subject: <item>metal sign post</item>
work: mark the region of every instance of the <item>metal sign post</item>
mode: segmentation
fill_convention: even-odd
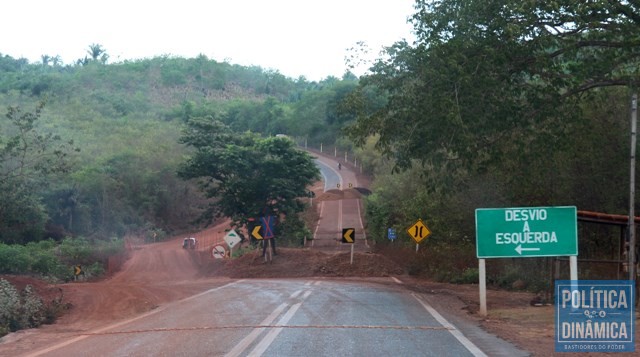
[[[635,254],[636,252],[635,247],[636,243],[635,230],[635,165],[636,143],[637,117],[637,94],[633,94],[631,104],[631,143],[630,166],[630,178],[629,201],[629,219],[628,223],[629,229],[629,255],[628,253],[629,261],[629,280],[636,280],[635,269]]]
[[[485,259],[479,259],[479,291],[480,297],[479,302],[480,304],[479,313],[482,317],[487,315],[486,288],[486,268]]]

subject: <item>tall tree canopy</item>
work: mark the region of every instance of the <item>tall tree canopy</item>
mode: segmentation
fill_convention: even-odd
[[[58,135],[38,129],[38,123],[44,107],[44,102],[40,102],[36,107],[34,112],[25,112],[19,107],[9,107],[6,116],[6,120],[2,125],[2,134],[0,134],[0,193],[0,242],[13,243],[24,243],[29,241],[41,239],[48,217],[38,193],[47,182],[47,177],[53,174],[66,173],[71,169],[69,155],[75,149],[72,141],[64,142]]]
[[[100,44],[96,44],[94,43],[89,46],[87,50],[87,55],[88,53],[90,57],[91,55],[92,60],[97,61],[99,58],[103,64],[107,61],[109,56],[104,48]]]
[[[304,204],[298,199],[307,195],[307,186],[319,179],[319,172],[312,159],[307,153],[297,150],[291,140],[277,137],[261,138],[251,133],[236,134],[218,120],[209,118],[193,118],[188,121],[181,142],[195,149],[191,157],[185,162],[180,171],[181,176],[188,179],[199,178],[207,196],[214,200],[202,217],[210,220],[217,216],[231,217],[235,224],[245,224],[250,217],[275,214],[293,215],[303,210]]]
[[[0,137],[0,183],[16,180],[21,181],[32,180],[47,174],[62,172],[66,172],[70,169],[68,155],[71,151],[76,150],[73,146],[73,141],[63,142],[60,136],[50,132],[46,134],[36,128],[44,107],[44,102],[40,102],[36,107],[34,112],[25,112],[18,106],[8,107],[6,116],[8,125],[3,128],[3,133]]]
[[[397,43],[387,49],[388,58],[379,60],[371,69],[373,74],[362,79],[358,98],[352,98],[352,109],[358,110],[359,120],[350,130],[351,137],[362,143],[370,134],[380,134],[378,147],[396,159],[399,168],[410,166],[413,158],[428,162],[456,162],[468,167],[485,168],[516,152],[533,151],[538,148],[556,148],[572,130],[572,122],[581,114],[577,102],[598,88],[614,86],[636,87],[640,81],[640,3],[633,1],[593,0],[589,1],[443,0],[417,0],[415,6],[416,12],[412,19],[417,39],[413,45],[403,42]],[[367,101],[366,88],[374,87],[387,97],[387,104],[378,110],[371,110],[372,105],[357,105]],[[543,155],[548,149],[538,151]]]

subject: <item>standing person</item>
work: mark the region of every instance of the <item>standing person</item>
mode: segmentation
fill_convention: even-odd
[[[341,169],[341,163],[338,163],[338,167],[340,171]]]

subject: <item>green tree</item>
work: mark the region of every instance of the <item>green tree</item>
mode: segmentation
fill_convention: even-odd
[[[43,54],[42,56],[41,54],[41,59],[42,65],[43,67],[47,67],[52,60],[52,59],[49,55]]]
[[[23,181],[33,179],[45,175],[69,171],[70,165],[68,158],[69,153],[74,150],[79,151],[73,145],[73,141],[63,142],[60,136],[50,132],[44,133],[37,129],[37,123],[41,116],[45,103],[41,101],[36,107],[34,112],[23,112],[20,107],[8,107],[6,117],[10,125],[6,129],[5,133],[10,134],[5,137],[0,137],[0,172],[0,182],[12,180],[19,180]]]
[[[76,64],[79,66],[85,66],[89,64],[90,60],[89,58],[85,56],[84,58],[80,58],[76,60]]]
[[[18,320],[20,316],[20,297],[16,288],[10,283],[4,279],[0,279],[0,336],[3,336],[11,331],[15,331],[18,327]]]
[[[351,137],[361,144],[370,134],[380,134],[378,148],[396,159],[399,168],[407,168],[415,158],[424,163],[457,162],[465,167],[484,170],[519,152],[530,151],[544,155],[550,150],[561,148],[574,123],[580,118],[580,101],[599,88],[614,86],[636,86],[640,81],[640,31],[637,2],[595,1],[584,2],[564,1],[542,2],[458,0],[425,1],[419,0],[412,20],[417,38],[413,46],[403,41],[387,48],[388,57],[377,61],[371,69],[372,75],[361,78],[360,97],[351,102],[366,101],[365,89],[373,87],[387,97],[387,103],[381,110],[370,112],[370,105],[363,105],[358,112],[358,122],[350,130]]]
[[[319,178],[319,172],[312,159],[307,153],[297,150],[289,139],[272,137],[264,139],[250,133],[239,134],[231,132],[226,126],[217,120],[210,118],[194,118],[188,121],[181,141],[196,150],[184,164],[179,173],[185,179],[199,178],[207,196],[214,200],[202,217],[210,221],[217,216],[225,216],[231,218],[235,224],[245,224],[248,218],[264,215],[294,215],[304,210],[304,204],[299,198],[305,197],[309,185]]]
[[[54,174],[68,173],[71,167],[68,155],[76,149],[73,145],[73,141],[65,142],[57,135],[39,130],[37,125],[44,107],[44,101],[36,106],[35,112],[24,112],[18,107],[9,107],[6,116],[9,125],[5,126],[3,131],[4,135],[0,137],[0,241],[5,242],[19,243],[40,239],[47,219],[47,213],[41,202],[40,191],[47,183],[47,178]]]
[[[87,50],[87,54],[90,56],[93,61],[97,61],[100,58],[104,58],[105,62],[108,57],[105,50],[102,45],[93,43],[89,46]]]
[[[62,60],[60,56],[61,55],[56,55],[51,58],[51,62],[54,67],[58,67],[58,66],[62,65]]]
[[[394,167],[396,175],[391,175],[385,161],[366,159],[379,167],[373,186],[374,193],[366,199],[366,210],[372,238],[384,238],[384,228],[388,226],[406,227],[416,216],[425,218],[434,233],[428,243],[442,243],[463,250],[474,241],[474,208],[485,207],[575,205],[582,209],[623,214],[628,204],[624,187],[628,187],[628,88],[637,88],[640,81],[640,5],[635,1],[540,1],[418,0],[412,20],[417,38],[413,44],[399,42],[387,48],[387,56],[375,62],[369,75],[362,77],[358,89],[347,99],[348,109],[357,114],[357,123],[349,128],[350,137],[362,145],[371,145],[371,139]],[[581,256],[604,258],[605,252],[615,252],[617,237],[603,238],[605,232],[590,235],[581,233]],[[529,268],[526,278],[545,278],[542,260],[519,263]]]

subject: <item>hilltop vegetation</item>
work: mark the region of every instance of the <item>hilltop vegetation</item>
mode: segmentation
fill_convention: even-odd
[[[192,59],[165,57],[111,64],[90,60],[66,66],[50,63],[29,63],[23,60],[0,55],[0,107],[19,107],[23,113],[38,113],[32,132],[34,136],[48,132],[65,142],[72,141],[77,151],[65,149],[65,172],[52,172],[45,177],[38,172],[21,182],[20,187],[29,190],[30,201],[20,206],[4,192],[0,236],[5,243],[23,243],[48,238],[60,239],[68,235],[100,238],[121,237],[130,231],[146,234],[173,232],[190,228],[207,201],[193,183],[177,178],[178,167],[191,150],[178,141],[189,118],[217,118],[237,133],[252,132],[268,136],[284,134],[294,137],[306,137],[310,144],[334,140],[342,123],[348,120],[336,113],[336,103],[357,83],[355,77],[347,75],[344,79],[328,78],[321,82],[309,82],[302,78],[294,80],[275,72],[217,62],[202,56]],[[4,146],[18,130],[8,116],[2,123]],[[21,228],[13,224],[10,215],[14,215]],[[4,170],[9,168],[9,158],[5,158]]]

